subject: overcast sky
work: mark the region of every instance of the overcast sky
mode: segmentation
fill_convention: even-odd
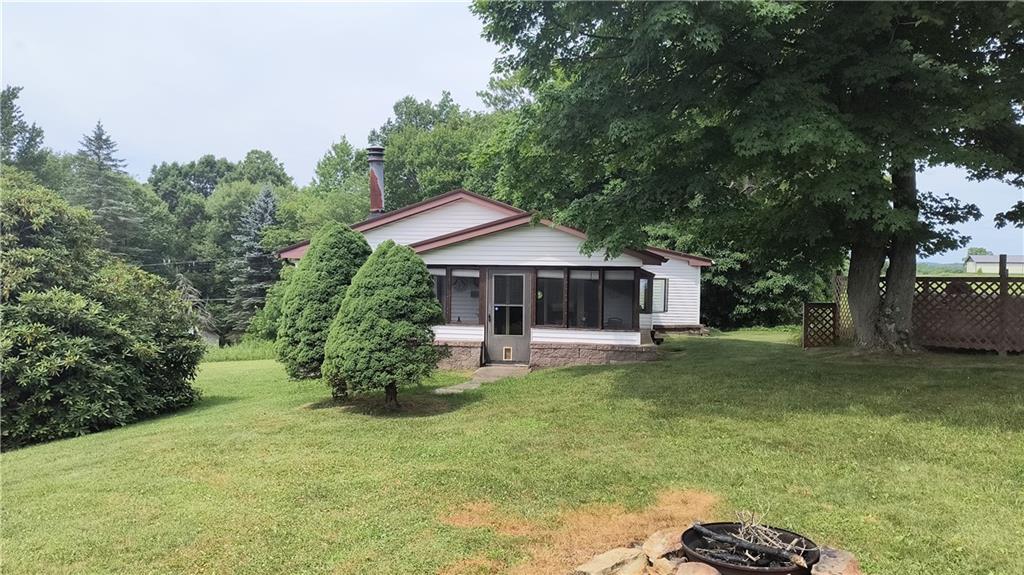
[[[498,49],[480,38],[481,25],[464,4],[387,3],[335,4],[37,4],[2,2],[3,84],[24,86],[20,102],[27,119],[44,127],[48,147],[71,152],[99,118],[118,143],[132,175],[145,180],[152,165],[161,161],[189,161],[209,152],[236,161],[252,148],[271,150],[299,184],[308,183],[317,159],[343,134],[357,146],[365,145],[368,132],[388,119],[394,101],[406,95],[434,100],[446,89],[460,105],[482,109],[477,92],[485,87]],[[1021,191],[997,182],[970,183],[958,169],[946,168],[928,171],[919,178],[920,189],[949,193],[978,204],[985,217],[962,228],[974,238],[973,244],[1012,254],[1024,254],[1024,234],[1018,229],[994,230],[991,217],[1023,197]],[[958,261],[960,252],[938,255],[933,261]]]

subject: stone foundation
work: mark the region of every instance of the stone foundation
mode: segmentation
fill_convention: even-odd
[[[437,341],[434,345],[447,348],[449,354],[438,362],[438,368],[445,370],[464,370],[475,369],[481,366],[482,348],[483,343],[479,342],[455,341]]]
[[[562,343],[543,343],[533,342],[530,346],[530,368],[556,367],[561,366],[624,363],[646,361],[651,361],[657,358],[656,346],[651,344],[641,345]]]

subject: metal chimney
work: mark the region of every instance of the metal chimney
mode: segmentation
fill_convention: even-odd
[[[370,211],[369,218],[378,217],[384,213],[384,147],[380,146],[372,146],[367,148],[369,168]]]

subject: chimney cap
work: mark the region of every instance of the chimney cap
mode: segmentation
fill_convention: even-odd
[[[367,154],[378,156],[383,156],[385,149],[383,146],[370,146],[366,148]]]

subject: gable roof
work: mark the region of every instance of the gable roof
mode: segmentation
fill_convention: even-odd
[[[365,232],[461,200],[468,201],[507,213],[505,217],[479,225],[419,241],[409,245],[417,254],[491,234],[504,230],[531,224],[535,215],[505,203],[458,187],[451,191],[410,205],[374,218],[364,220],[351,226],[354,231]],[[627,249],[622,252],[637,258],[647,265],[659,265],[669,259],[685,261],[696,268],[714,265],[711,259],[667,249],[648,246],[639,250]],[[307,250],[310,239],[277,250],[278,257],[284,259],[300,259]],[[588,236],[580,230],[555,223],[547,219],[540,219],[539,223],[585,240]]]
[[[976,263],[999,263],[1000,255],[971,255],[967,258]],[[1024,263],[1024,256],[1018,255],[1007,255],[1007,263]]]
[[[428,239],[413,243],[409,246],[417,253],[422,253],[460,243],[506,230],[531,224],[534,217],[531,213],[523,213]],[[627,249],[622,252],[640,259],[644,264],[657,265],[667,261],[665,257],[647,250],[637,250]],[[587,236],[584,232],[567,226],[560,225],[546,219],[540,219],[538,223],[585,240]]]
[[[510,205],[460,188],[404,207],[381,215],[377,217],[364,220],[351,226],[354,231],[364,232],[385,225],[458,201],[468,201],[491,208],[498,212],[502,212],[506,216],[525,214],[526,212]]]

